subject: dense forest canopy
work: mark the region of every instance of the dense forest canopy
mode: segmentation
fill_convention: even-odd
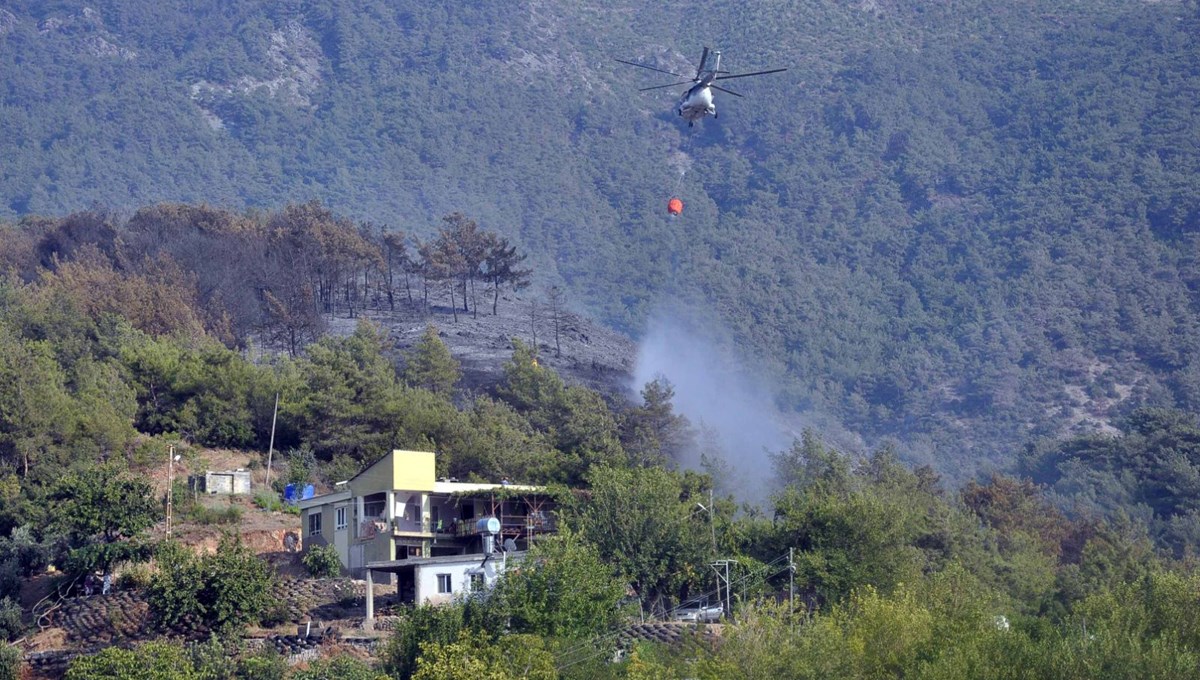
[[[1200,407],[1195,300],[1200,150],[1200,12],[1195,2],[1043,1],[1020,3],[654,3],[628,0],[591,5],[533,2],[435,7],[412,2],[193,3],[188,11],[146,2],[9,2],[0,12],[0,216],[60,215],[97,204],[127,211],[164,200],[271,209],[316,197],[338,214],[426,237],[434,237],[443,216],[459,210],[523,248],[541,273],[607,322],[637,334],[662,301],[712,309],[738,349],[781,378],[779,403],[787,409],[829,412],[868,438],[895,436],[918,458],[962,474],[1005,461],[1028,436],[1099,428],[1140,403]],[[721,49],[731,69],[790,67],[785,73],[745,82],[746,99],[719,99],[722,116],[688,131],[670,114],[672,91],[638,95],[644,74],[611,62],[614,55],[685,73],[705,43]],[[678,220],[666,216],[664,203],[684,170],[680,192],[688,208]]]

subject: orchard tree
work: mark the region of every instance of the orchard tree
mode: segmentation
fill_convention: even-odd
[[[256,556],[237,536],[227,534],[221,538],[215,553],[197,556],[178,543],[168,542],[161,546],[157,557],[159,569],[150,585],[149,606],[163,627],[181,626],[194,629],[199,626],[222,633],[236,632],[258,619],[271,602],[274,577],[268,564]]]
[[[709,527],[703,516],[697,517],[695,502],[687,499],[681,475],[661,468],[653,467],[635,469],[600,466],[589,471],[590,499],[577,501],[568,515],[568,523],[614,565],[644,601],[659,608],[668,600],[680,598],[692,587],[703,582],[710,547]]]
[[[50,492],[51,528],[66,535],[71,551],[69,557],[71,571],[79,573],[99,569],[107,572],[113,564],[143,556],[137,540],[140,534],[158,519],[159,509],[149,484],[142,478],[132,476],[111,462],[68,473]]]
[[[494,641],[486,635],[464,631],[456,641],[447,644],[433,642],[423,643],[412,680],[555,680],[559,677],[554,656],[546,649],[544,641],[537,636],[520,634],[507,634]]]
[[[512,630],[551,638],[580,639],[614,630],[621,620],[620,602],[625,594],[624,584],[602,560],[596,547],[584,542],[579,535],[564,527],[560,533],[545,539],[532,548],[519,568],[511,570],[501,578],[493,594],[507,615]]]

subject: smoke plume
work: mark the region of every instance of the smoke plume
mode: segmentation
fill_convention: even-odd
[[[664,376],[675,388],[674,408],[689,419],[696,429],[697,445],[679,463],[684,467],[701,469],[703,456],[709,460],[711,470],[714,456],[718,456],[718,491],[735,494],[742,501],[761,502],[772,489],[773,468],[769,454],[786,448],[799,431],[787,424],[775,406],[769,381],[756,376],[734,356],[729,334],[676,317],[660,315],[652,319],[639,346],[632,387],[636,393],[648,382]]]

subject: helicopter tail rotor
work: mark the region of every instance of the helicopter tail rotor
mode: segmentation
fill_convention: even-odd
[[[696,81],[700,80],[704,72],[708,57],[710,53],[710,48],[704,45],[701,59],[694,78]]]

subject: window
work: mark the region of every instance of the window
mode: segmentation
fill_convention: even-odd
[[[438,593],[452,593],[451,582],[451,574],[437,574],[438,589]]]
[[[480,592],[484,587],[484,574],[474,573],[470,575],[470,588],[472,592]]]
[[[335,513],[335,529],[339,530],[343,530],[347,528],[346,506],[336,508]]]
[[[318,509],[317,511],[308,513],[308,532],[310,536],[320,535],[322,526],[321,522],[322,518],[320,511]]]

